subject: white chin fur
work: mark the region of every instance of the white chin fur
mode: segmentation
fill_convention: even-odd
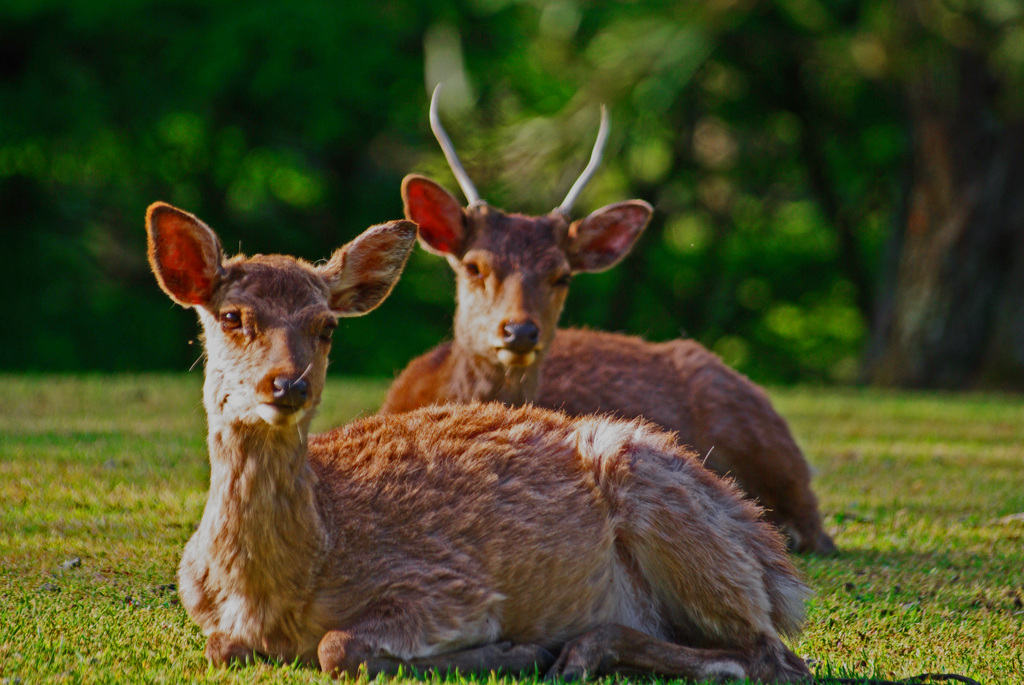
[[[530,366],[536,360],[536,352],[532,351],[525,354],[519,354],[506,349],[497,349],[497,356],[500,363],[507,367],[522,366]]]
[[[284,411],[272,404],[263,403],[258,405],[256,409],[256,414],[268,424],[276,427],[280,427],[292,425],[299,421],[306,412],[305,408],[294,411]]]

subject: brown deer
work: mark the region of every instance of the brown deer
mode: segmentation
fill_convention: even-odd
[[[644,423],[594,417],[574,418],[533,407],[508,408],[496,403],[434,407],[399,415],[370,417],[325,434],[308,435],[310,421],[320,401],[336,318],[367,313],[387,296],[414,244],[416,227],[404,220],[371,228],[319,266],[281,255],[224,258],[218,237],[195,216],[158,202],[147,213],[149,260],[160,285],[176,303],[197,309],[206,353],[204,400],[209,425],[210,489],[202,518],[180,561],[179,590],[183,606],[207,636],[206,655],[215,665],[260,656],[313,663],[332,674],[391,673],[400,668],[473,671],[549,669],[552,676],[582,677],[624,669],[695,678],[755,678],[771,682],[809,678],[808,668],[779,638],[799,630],[806,593],[775,531],[732,486],[707,472],[669,436]]]
[[[556,329],[572,274],[609,269],[628,253],[650,218],[652,207],[639,200],[616,203],[570,223],[570,209],[599,162],[608,127],[605,113],[590,162],[562,205],[543,217],[505,213],[482,202],[438,120],[436,90],[430,112],[431,125],[469,201],[467,208],[437,183],[416,174],[405,177],[402,188],[406,217],[419,224],[419,242],[427,251],[446,257],[457,277],[457,302],[453,338],[411,362],[391,387],[380,412],[395,413],[435,403],[495,400],[514,405],[530,403],[576,415],[607,413],[626,418],[643,417],[677,434],[679,441],[698,450],[711,470],[728,475],[767,509],[766,516],[786,533],[794,550],[829,554],[836,550],[822,524],[808,466],[788,427],[761,388],[725,365],[718,357],[692,339],[653,344],[630,336],[586,330]]]

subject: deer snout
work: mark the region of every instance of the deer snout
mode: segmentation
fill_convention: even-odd
[[[520,322],[504,322],[501,329],[501,338],[504,348],[517,354],[525,354],[534,350],[539,340],[539,329],[531,320]]]
[[[536,361],[540,334],[536,324],[529,320],[523,321],[504,321],[499,328],[498,337],[500,344],[494,346],[499,362],[507,367],[526,367],[531,365]]]
[[[261,389],[259,404],[255,408],[256,414],[268,424],[280,427],[292,425],[305,415],[310,395],[310,387],[308,381],[302,376],[279,374],[266,375],[260,385]]]
[[[278,376],[273,379],[273,393],[274,403],[280,406],[294,408],[302,407],[306,402],[309,394],[309,384],[304,378],[293,379],[286,376]]]

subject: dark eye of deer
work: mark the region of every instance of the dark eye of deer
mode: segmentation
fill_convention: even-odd
[[[241,317],[239,311],[229,311],[221,314],[220,321],[222,328],[227,331],[238,329],[241,325]]]
[[[324,342],[330,342],[332,338],[336,325],[332,323],[327,325],[322,328],[319,335],[320,339]]]
[[[554,280],[552,282],[553,285],[557,287],[564,287],[569,285],[571,278],[571,274],[566,273],[559,276]]]
[[[469,262],[464,264],[467,273],[470,277],[477,278],[480,276],[480,267],[475,263]]]

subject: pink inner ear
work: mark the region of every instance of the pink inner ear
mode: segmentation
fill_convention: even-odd
[[[589,219],[585,228],[585,235],[581,237],[585,242],[587,250],[616,255],[623,254],[630,249],[639,231],[643,226],[645,217],[642,212],[632,212],[628,210],[619,209],[594,216]],[[584,227],[579,224],[573,229],[572,234],[578,234]]]
[[[647,222],[650,212],[641,207],[626,206],[605,208],[576,223],[570,228],[569,237],[574,244],[573,255],[571,259],[574,269],[582,271],[598,271],[608,268],[616,263],[630,251]]]
[[[210,295],[213,283],[202,247],[195,238],[194,228],[192,224],[180,217],[170,213],[164,213],[158,219],[159,239],[156,245],[157,261],[161,269],[161,275],[168,290],[175,294],[181,301],[192,305],[205,303]]]
[[[405,189],[405,199],[407,217],[418,224],[420,237],[432,248],[444,254],[454,254],[459,250],[461,242],[461,208],[445,193],[443,197],[438,197],[439,190],[424,183],[409,183]]]
[[[627,252],[630,248],[634,240],[636,232],[632,224],[614,221],[601,232],[589,245],[590,249],[605,253],[618,255]]]

